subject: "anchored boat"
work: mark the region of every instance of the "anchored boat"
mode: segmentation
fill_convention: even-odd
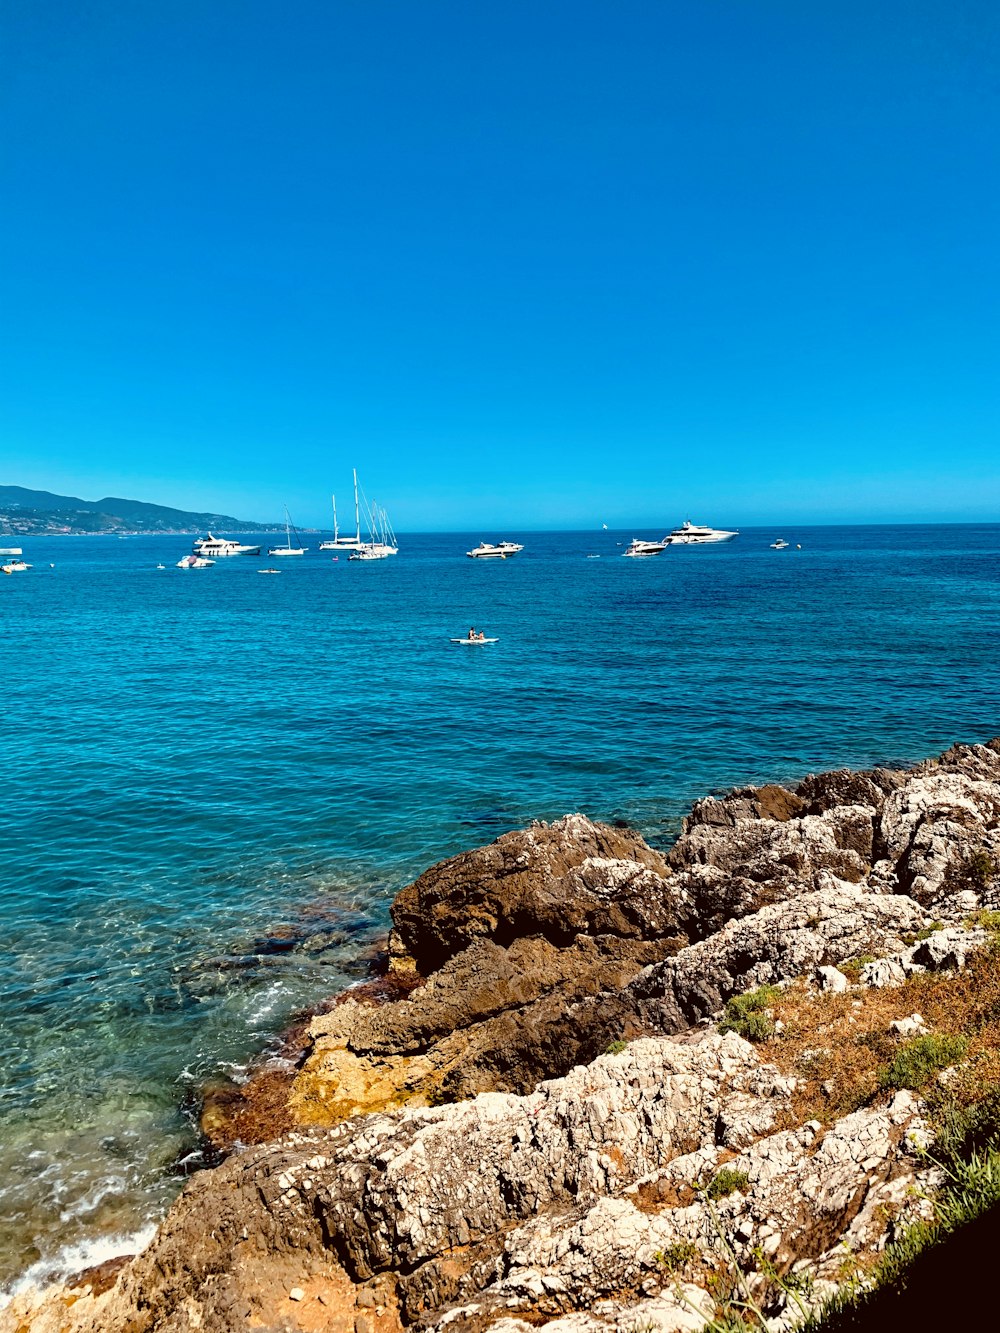
[[[268,556],[302,556],[307,548],[299,545],[293,547],[291,543],[291,532],[296,531],[296,539],[300,544],[300,538],[298,533],[291,524],[288,509],[285,505],[286,529],[286,543],[284,547],[268,548]]]

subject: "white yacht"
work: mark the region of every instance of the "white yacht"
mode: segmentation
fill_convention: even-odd
[[[471,558],[500,559],[508,558],[524,548],[523,546],[505,541],[492,544],[481,541],[479,546],[467,552],[467,556]]]
[[[291,524],[287,506],[285,506],[286,530],[286,543],[284,547],[268,548],[268,556],[302,556],[307,548],[300,545],[291,546],[291,532],[296,531],[296,541],[301,542],[298,533]]]
[[[739,535],[738,530],[721,530],[702,525],[697,525],[687,520],[680,527],[672,531],[665,540],[667,544],[704,544],[730,541]]]
[[[177,563],[177,567],[183,569],[206,568],[214,565],[215,561],[204,557],[198,554],[191,553],[181,558]]]
[[[661,553],[669,543],[669,539],[665,538],[660,541],[651,541],[640,539],[633,539],[628,548],[623,552],[623,556],[634,557],[642,557],[653,556]]]
[[[5,547],[0,549],[0,556],[20,556],[24,553],[21,547]]]
[[[244,545],[228,539],[215,537],[209,532],[205,538],[196,539],[192,549],[194,554],[213,559],[223,557],[242,555],[260,555],[260,546]]]

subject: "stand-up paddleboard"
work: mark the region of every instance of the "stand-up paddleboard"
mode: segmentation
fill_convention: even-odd
[[[468,645],[477,644],[490,644],[498,642],[498,638],[488,638],[478,638],[474,639],[466,638],[451,638],[450,643]]]

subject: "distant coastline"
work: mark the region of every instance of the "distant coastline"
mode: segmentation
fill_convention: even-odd
[[[217,513],[188,511],[125,498],[107,497],[93,501],[15,486],[0,486],[0,536],[19,537],[64,535],[175,535],[217,529],[228,533],[279,531],[281,526],[277,521],[260,522]]]

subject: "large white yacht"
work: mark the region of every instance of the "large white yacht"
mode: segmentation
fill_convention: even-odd
[[[228,539],[215,537],[210,531],[206,537],[196,539],[193,545],[193,553],[208,558],[212,558],[243,555],[260,555],[260,546],[244,545]]]
[[[737,530],[721,530],[701,525],[696,525],[686,519],[680,528],[675,529],[664,539],[666,544],[699,544],[716,543],[730,541],[740,534]]]

